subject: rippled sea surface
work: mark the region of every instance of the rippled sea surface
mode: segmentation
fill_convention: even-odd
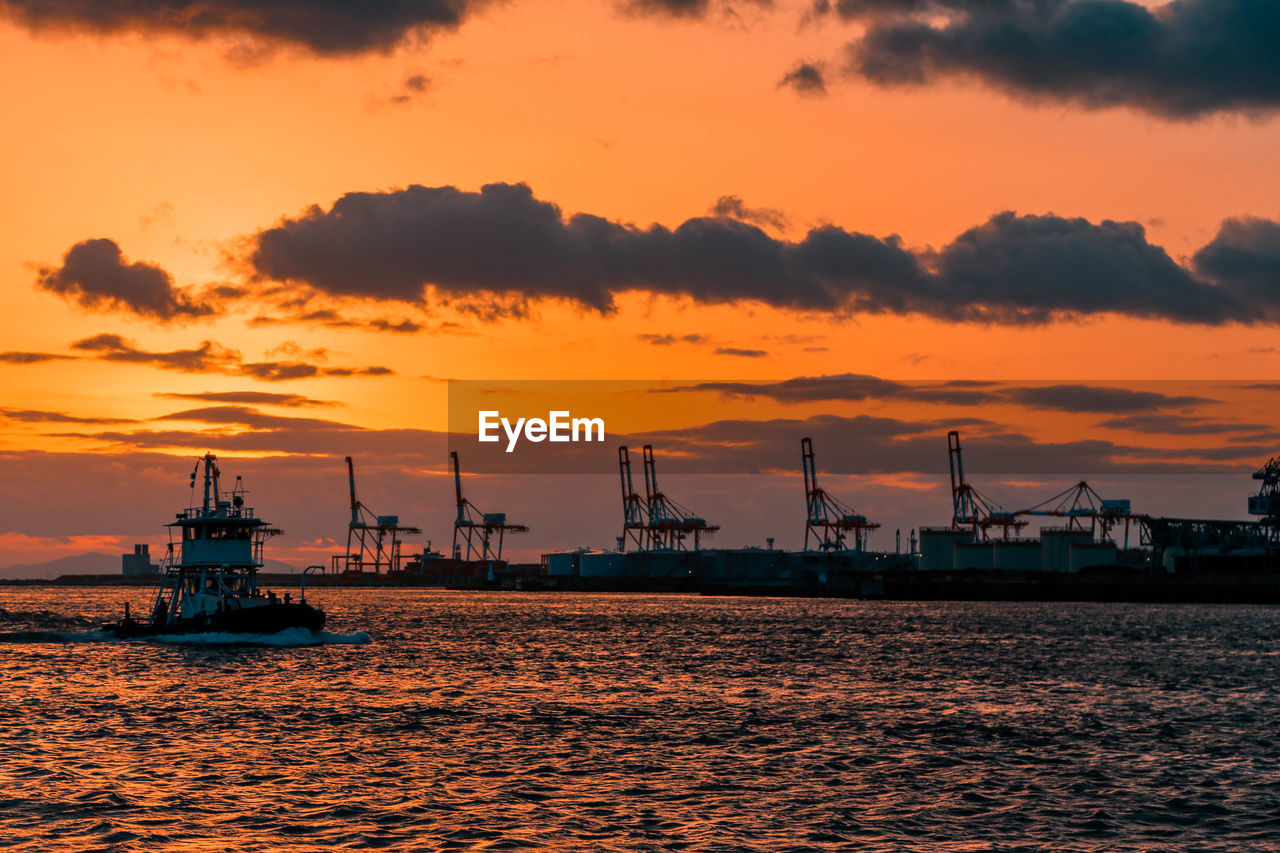
[[[328,634],[316,639],[291,635],[249,644],[102,640],[92,627],[118,613],[126,597],[142,612],[146,597],[138,591],[0,587],[0,845],[22,850],[310,850],[347,849],[780,850],[1280,850],[1280,609],[1272,607],[863,602],[823,600],[319,589],[310,596],[329,612]]]

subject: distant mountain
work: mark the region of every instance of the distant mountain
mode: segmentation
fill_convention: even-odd
[[[301,571],[297,566],[278,560],[268,558],[264,560],[264,566],[261,571],[268,573],[282,573],[297,574]]]
[[[59,558],[39,563],[25,564],[16,564],[0,569],[0,578],[11,579],[49,579],[68,574],[121,574],[121,556],[98,552],[89,552],[83,554]]]
[[[122,571],[120,555],[114,555],[98,552],[89,552],[79,555],[64,557],[39,563],[15,564],[0,569],[0,579],[50,579],[65,575],[120,575]],[[296,565],[268,558],[262,572],[299,574],[300,570]]]

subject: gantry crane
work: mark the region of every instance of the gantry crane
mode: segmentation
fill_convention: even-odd
[[[1029,508],[1014,513],[1019,516],[1029,515],[1067,518],[1067,529],[1088,531],[1100,541],[1113,541],[1112,529],[1123,522],[1123,547],[1128,548],[1131,521],[1139,521],[1147,516],[1131,512],[1131,502],[1127,499],[1104,499],[1085,481],[1081,481],[1073,486]]]
[[[1261,486],[1258,494],[1249,497],[1248,506],[1249,514],[1262,516],[1261,522],[1267,529],[1267,539],[1270,544],[1280,544],[1280,456],[1274,456],[1252,475],[1253,479],[1261,481]]]
[[[627,446],[620,446],[618,450],[620,479],[624,514],[624,523],[623,534],[619,539],[620,550],[626,550],[628,542],[634,544],[635,550],[643,551],[648,549],[648,512],[646,502],[634,489],[629,453]]]
[[[619,449],[619,460],[624,512],[624,534],[619,540],[624,549],[627,541],[633,542],[638,550],[646,551],[663,550],[689,550],[687,539],[692,534],[694,551],[700,548],[702,536],[711,534],[720,529],[718,525],[712,525],[667,496],[659,489],[652,445],[643,445],[643,470],[645,486],[645,496],[642,503],[632,484],[629,455],[625,446]]]
[[[483,513],[474,504],[464,497],[461,483],[458,453],[451,450],[450,455],[455,481],[457,512],[455,523],[452,548],[454,559],[501,561],[505,533],[525,533],[529,529],[526,525],[507,523],[505,513]],[[459,541],[460,536],[465,543],[465,558]]]
[[[342,555],[335,555],[332,560],[332,571],[347,574],[357,574],[367,572],[379,573],[399,570],[401,558],[400,534],[416,535],[422,531],[417,527],[401,525],[397,515],[377,515],[369,510],[357,497],[353,461],[348,455],[345,460],[348,469],[351,518],[349,523],[346,553]]]
[[[1007,511],[966,482],[958,430],[948,432],[949,461],[953,502],[953,528],[971,527],[975,539],[989,540],[991,530],[997,528],[1001,529],[1001,538],[1009,539],[1011,530],[1015,535],[1029,523],[1015,513]]]
[[[806,437],[802,439],[802,463],[805,486],[807,511],[804,550],[810,550],[809,542],[811,534],[819,551],[834,552],[850,550],[847,539],[851,533],[853,539],[852,551],[864,552],[868,536],[880,527],[879,523],[872,522],[823,490],[817,485],[815,460],[811,438]]]

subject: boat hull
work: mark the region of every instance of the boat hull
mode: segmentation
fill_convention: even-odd
[[[314,633],[322,630],[325,620],[325,612],[308,604],[280,602],[242,609],[238,609],[157,625],[126,619],[102,626],[105,631],[121,638],[208,633],[255,634],[272,634],[295,628],[306,628]]]

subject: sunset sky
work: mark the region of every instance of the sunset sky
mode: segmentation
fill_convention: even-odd
[[[825,439],[846,500],[891,526],[946,523],[945,432],[953,422],[993,448],[1038,448],[1013,464],[988,456],[989,489],[1027,506],[1088,474],[1110,476],[1147,512],[1242,516],[1251,471],[1280,449],[1280,423],[1267,382],[1280,379],[1280,10],[1265,0],[844,0],[797,3],[744,0],[317,2],[0,2],[0,110],[6,118],[0,172],[0,454],[4,467],[0,566],[162,539],[161,523],[183,502],[191,457],[212,449],[248,481],[262,514],[287,529],[272,553],[298,564],[324,556],[346,534],[342,456],[356,456],[367,503],[421,525],[437,545],[449,538],[452,493],[443,473],[449,380],[666,380],[686,388],[614,432],[637,441],[666,429],[674,460],[699,426],[703,443]],[[611,544],[619,522],[611,442],[596,477],[475,476],[473,497],[531,523],[518,557],[560,547]],[[783,546],[799,545],[801,513],[791,449],[776,462],[672,462],[704,515],[722,515],[722,545],[756,544],[763,519]],[[841,440],[864,447],[938,444],[933,472],[903,456],[896,472],[835,454]],[[920,393],[977,381],[984,394],[964,399]],[[788,381],[836,376],[831,394]],[[868,391],[858,376],[894,380]]]

